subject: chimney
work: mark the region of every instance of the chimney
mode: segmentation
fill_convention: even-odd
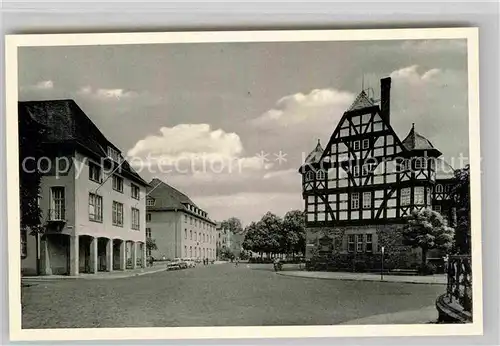
[[[390,122],[390,95],[391,81],[391,77],[388,77],[381,79],[381,115],[389,124]]]

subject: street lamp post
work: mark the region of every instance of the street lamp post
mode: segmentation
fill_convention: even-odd
[[[384,262],[384,255],[385,249],[383,245],[381,248],[381,281],[383,281]]]

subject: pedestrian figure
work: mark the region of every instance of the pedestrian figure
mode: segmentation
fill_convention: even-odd
[[[238,267],[239,262],[239,258],[236,258],[235,261],[235,267]]]

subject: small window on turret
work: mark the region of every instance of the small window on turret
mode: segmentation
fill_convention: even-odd
[[[324,180],[325,178],[325,172],[323,170],[319,170],[316,174],[316,179],[319,180]]]
[[[309,181],[315,180],[314,179],[314,175],[312,171],[308,171],[306,174],[306,179],[304,180]]]

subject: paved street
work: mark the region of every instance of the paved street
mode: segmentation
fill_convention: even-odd
[[[191,269],[157,273],[134,277],[109,280],[64,280],[57,282],[44,282],[22,289],[24,310],[23,315],[23,328],[119,327],[213,326],[274,325],[299,325],[338,324],[353,320],[361,320],[375,315],[388,316],[404,316],[404,311],[414,314],[421,309],[428,310],[445,287],[438,285],[331,280],[321,280],[275,275],[270,265],[251,265],[241,264],[237,268],[229,263]]]

